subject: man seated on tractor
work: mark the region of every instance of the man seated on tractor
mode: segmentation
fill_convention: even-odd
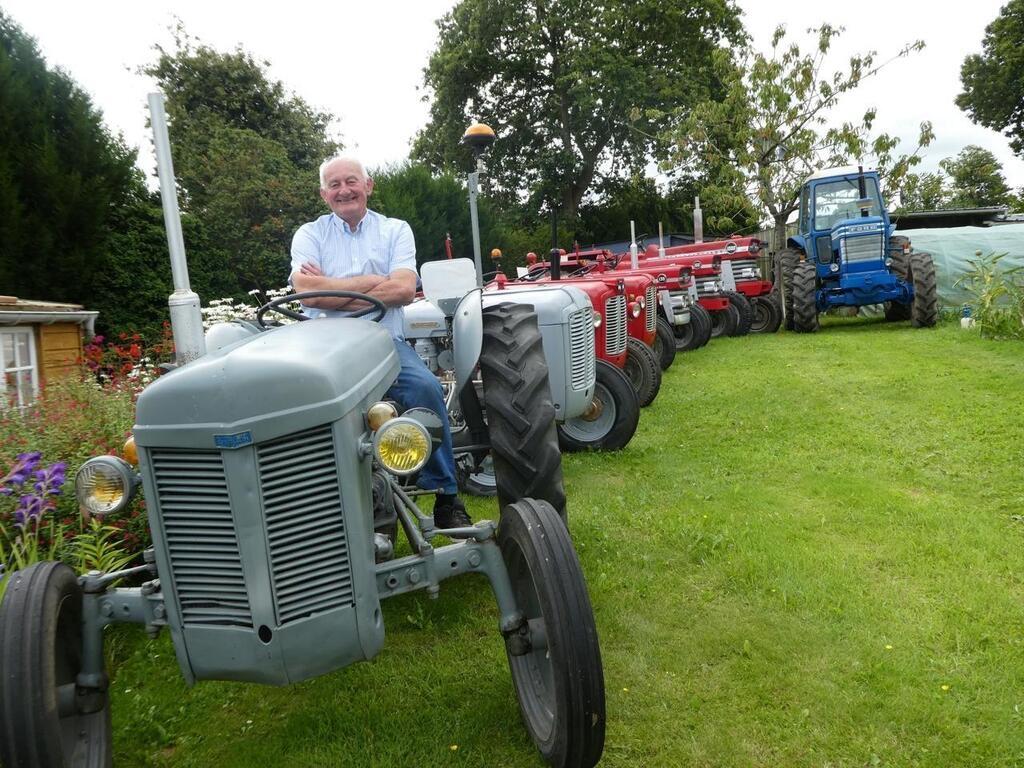
[[[386,217],[366,208],[374,185],[361,162],[350,157],[333,157],[320,166],[320,196],[332,211],[298,228],[292,240],[290,282],[297,292],[329,290],[355,291],[375,297],[389,308],[380,322],[393,336],[401,364],[399,376],[385,395],[405,408],[426,407],[438,414],[443,424],[443,443],[431,455],[416,482],[421,489],[437,491],[433,515],[439,529],[473,525],[458,495],[452,441],[442,389],[438,381],[403,338],[403,307],[414,299],[417,281],[414,237],[406,221]],[[340,310],[351,302],[341,298],[315,298],[303,302],[305,313],[313,318],[345,315]]]

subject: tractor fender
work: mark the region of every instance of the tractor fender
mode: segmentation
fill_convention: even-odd
[[[456,403],[463,388],[470,380],[477,365],[482,347],[483,334],[482,323],[482,290],[478,288],[469,292],[460,300],[452,317],[452,341],[454,353],[455,392],[454,397]]]
[[[787,238],[787,247],[807,253],[806,238],[802,235],[795,235]]]

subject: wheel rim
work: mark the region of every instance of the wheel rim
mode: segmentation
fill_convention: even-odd
[[[676,334],[676,343],[677,349],[687,347],[693,342],[694,334],[693,320],[692,317],[690,322],[686,323],[682,326],[684,330]]]
[[[711,322],[711,337],[716,338],[723,335],[726,326],[725,311],[710,312]]]
[[[617,415],[617,409],[614,399],[609,391],[599,380],[595,385],[594,401],[600,406],[599,411],[595,417],[591,419],[581,416],[567,420],[562,426],[564,433],[571,438],[581,442],[591,443],[598,442],[608,434],[614,426]]]
[[[755,333],[762,332],[769,324],[771,317],[770,312],[763,302],[756,300],[753,304],[753,319],[751,325],[751,332]]]
[[[494,470],[493,461],[489,453],[481,463],[480,471],[472,473],[468,476],[468,482],[473,484],[483,490],[496,492],[497,485]]]
[[[53,682],[59,725],[61,749],[68,766],[91,766],[95,764],[90,754],[99,746],[93,742],[102,737],[109,702],[105,700],[103,706],[95,712],[85,713],[78,711],[76,681],[81,665],[81,620],[77,602],[73,597],[63,597],[58,608],[53,654],[54,671]],[[106,697],[105,693],[97,694]]]
[[[624,370],[634,389],[639,393],[644,385],[644,375],[642,367],[634,354],[629,353],[626,358]]]
[[[526,563],[525,555],[516,544],[504,551],[510,579],[517,603],[529,623],[533,645],[530,652],[521,656],[510,656],[510,667],[519,695],[522,710],[531,730],[543,741],[550,740],[555,724],[556,714],[555,688],[553,664],[547,643],[538,643],[538,639],[547,637],[538,593]]]

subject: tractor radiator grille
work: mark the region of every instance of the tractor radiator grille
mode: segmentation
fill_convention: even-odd
[[[863,236],[851,237],[846,237],[841,240],[841,254],[843,259],[848,262],[859,262],[873,260],[880,260],[884,258],[882,238],[881,233]]]
[[[734,279],[738,282],[761,280],[761,271],[756,259],[735,259],[731,262],[733,271]]]
[[[183,624],[252,627],[252,620],[221,455],[215,451],[162,451],[152,451],[151,458],[155,477],[159,508],[169,555],[174,586],[178,596]]]
[[[716,295],[720,292],[718,282],[716,276],[700,276],[695,278],[695,283],[699,296],[705,296]]]
[[[646,331],[649,333],[655,331],[657,319],[656,292],[656,286],[653,284],[646,289],[646,319]]]
[[[595,369],[593,312],[588,306],[574,312],[570,318],[570,376],[571,386],[574,391],[584,390],[594,381],[596,373]]]
[[[605,307],[605,347],[607,355],[620,355],[626,351],[627,341],[626,296],[617,294],[608,300]]]
[[[266,524],[274,599],[280,625],[327,610],[354,604],[350,561],[334,452],[332,429],[325,426],[287,436],[258,446],[257,457]]]

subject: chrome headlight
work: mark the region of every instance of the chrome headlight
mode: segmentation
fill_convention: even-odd
[[[594,309],[592,317],[594,328],[596,329],[600,327],[602,322],[602,316],[600,312]]]
[[[374,433],[372,445],[373,454],[382,467],[393,474],[401,476],[407,476],[419,471],[425,464],[431,453],[431,438],[426,427],[415,419],[403,417],[398,417],[388,421]]]
[[[91,515],[99,517],[120,511],[126,507],[133,497],[138,485],[138,477],[130,464],[120,458],[112,456],[100,456],[88,460],[80,468],[76,474],[74,482],[75,492],[79,505],[85,508]]]
[[[833,262],[834,263],[831,263],[829,268],[832,273],[837,273],[839,270],[839,265]]]

